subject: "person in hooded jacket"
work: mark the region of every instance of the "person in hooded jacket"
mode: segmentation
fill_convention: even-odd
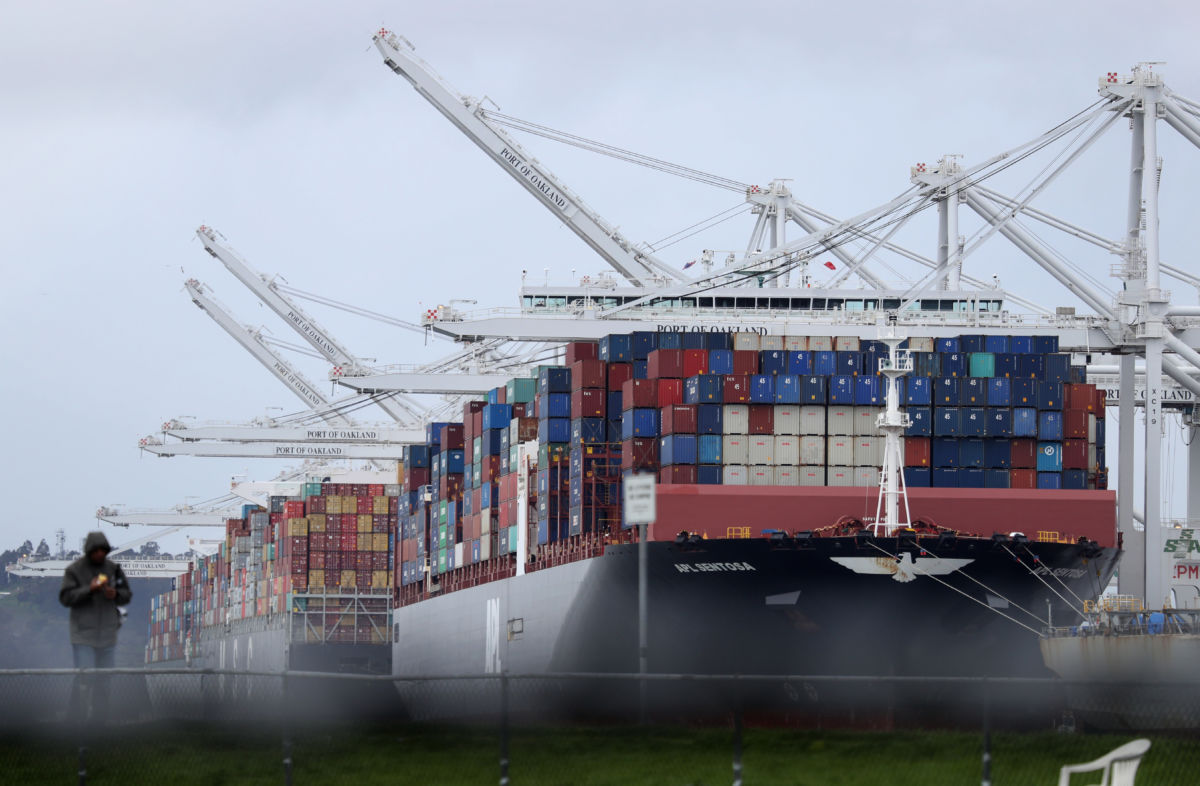
[[[118,607],[130,603],[132,595],[128,580],[119,565],[107,557],[112,549],[103,532],[95,531],[88,534],[81,557],[70,564],[65,571],[59,593],[60,603],[70,609],[70,634],[75,668],[113,668],[120,617]],[[72,691],[71,702],[74,717],[80,717],[81,711],[88,709],[90,718],[102,719],[107,711],[108,689],[107,679],[98,678],[91,681],[77,681]],[[91,694],[90,708],[81,707],[84,690]]]

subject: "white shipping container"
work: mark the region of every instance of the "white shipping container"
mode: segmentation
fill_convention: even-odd
[[[722,481],[724,485],[748,485],[747,468],[743,465],[724,465],[722,473]]]
[[[828,436],[826,446],[826,461],[831,466],[849,467],[853,465],[854,447],[854,438],[847,436]]]
[[[846,487],[854,485],[854,468],[850,466],[829,466],[826,473],[826,486]]]
[[[490,559],[491,555],[490,551],[491,547],[491,537],[482,537],[480,540],[480,561]],[[485,522],[490,517],[484,517]],[[486,533],[487,529],[483,529],[482,532]]]
[[[797,405],[775,405],[773,416],[773,425],[775,434],[796,435],[801,434],[801,421],[800,412],[801,408]]]
[[[880,468],[873,466],[857,466],[853,468],[854,478],[854,486],[874,487],[878,488],[879,480]]]
[[[825,470],[824,466],[814,466],[812,467],[801,467],[799,471],[799,485],[806,487],[821,487],[825,485]]]
[[[747,467],[748,485],[753,486],[769,486],[774,485],[774,467],[768,466],[757,465]]]
[[[454,563],[455,567],[463,565],[463,543],[456,543],[454,547]]]
[[[800,434],[805,435],[825,436],[827,432],[826,419],[826,406],[807,405],[799,407],[800,419]]]
[[[1088,417],[1087,438],[1090,443],[1095,444],[1097,441],[1097,420],[1094,414],[1089,413]]]
[[[758,351],[762,348],[760,342],[761,336],[755,332],[736,332],[733,336],[733,349],[739,351]]]
[[[853,466],[881,466],[883,461],[883,451],[885,440],[881,437],[859,436],[854,438]]]
[[[860,351],[860,339],[856,336],[838,336],[834,338],[834,345],[835,351]]]
[[[491,533],[491,514],[480,517],[481,523],[480,531],[481,535],[487,535]]]
[[[1087,461],[1088,471],[1093,472],[1099,472],[1097,452],[1097,446],[1093,443],[1089,443],[1087,451]]]
[[[934,351],[934,339],[931,337],[910,337],[908,339],[908,350],[916,352],[930,352]]]
[[[854,411],[854,406],[831,405],[826,409],[827,415],[827,434],[832,435],[842,435],[849,436],[855,434]]]
[[[817,467],[825,465],[826,449],[826,438],[822,436],[802,436],[800,440],[800,465],[807,467]]]
[[[790,335],[784,337],[784,349],[788,351],[806,351],[808,348],[808,337],[804,336],[798,336]]]
[[[722,463],[729,465],[744,465],[749,463],[748,458],[748,437],[744,435],[725,435],[722,439]]]
[[[724,404],[722,429],[725,434],[734,434],[743,435],[748,433],[748,405],[742,404]]]
[[[857,436],[876,436],[880,434],[876,424],[878,416],[884,413],[884,408],[880,407],[856,406],[853,413],[854,429],[853,434]]]
[[[808,336],[808,349],[811,351],[832,351],[833,347],[833,339],[829,336]]]
[[[791,435],[775,435],[774,440],[774,464],[779,465],[785,465],[798,466],[801,462],[800,437]]]
[[[774,471],[773,486],[799,486],[801,479],[800,474],[802,471],[799,467],[793,466],[775,466]]]
[[[783,336],[777,335],[766,335],[760,337],[760,346],[762,351],[784,350],[784,340]]]
[[[748,440],[748,465],[764,465],[769,466],[774,464],[774,437],[769,435],[749,435]]]

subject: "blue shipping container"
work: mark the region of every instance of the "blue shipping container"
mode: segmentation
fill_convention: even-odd
[[[1011,391],[1012,405],[1019,407],[1035,407],[1037,398],[1037,380],[1030,378],[1018,377],[1010,380],[1011,384]]]
[[[967,354],[985,351],[984,346],[985,341],[983,335],[959,335],[959,351]]]
[[[960,435],[961,425],[961,413],[957,407],[939,407],[934,410],[934,436],[941,437],[954,437]]]
[[[712,374],[730,375],[734,373],[733,364],[733,354],[731,350],[718,349],[709,351],[708,372]]]
[[[816,375],[828,377],[837,374],[836,353],[832,351],[814,351],[812,354],[812,373]]]
[[[853,351],[836,351],[837,373],[841,375],[848,375],[853,376],[864,373],[862,352]]]
[[[1062,468],[1062,460],[1061,443],[1044,441],[1039,441],[1038,445],[1037,464],[1037,470],[1040,472],[1060,472]]]
[[[980,439],[958,439],[959,455],[958,467],[963,468],[984,468],[985,456],[984,440]]]
[[[988,379],[977,377],[966,377],[958,380],[959,384],[959,406],[981,406],[986,403],[987,385]]]
[[[635,438],[653,437],[658,436],[660,410],[650,408],[637,408],[624,413],[622,420],[622,439],[627,440]]]
[[[706,349],[705,334],[697,331],[689,331],[681,333],[682,349]]]
[[[695,435],[685,434],[660,437],[660,461],[663,465],[686,464],[697,464],[697,440]]]
[[[995,353],[995,377],[1012,377],[1017,375],[1017,355],[1012,353]]]
[[[572,421],[571,434],[571,445],[596,444],[606,442],[607,432],[604,418],[583,418]]]
[[[788,353],[783,350],[767,350],[760,353],[760,369],[763,374],[770,375],[775,375],[789,373],[808,373],[807,371],[801,372],[795,372],[789,371]]]
[[[701,464],[697,469],[697,485],[722,485],[723,466],[712,464]]]
[[[483,407],[482,414],[482,429],[493,429],[508,428],[512,419],[512,406],[508,404],[489,404]],[[569,396],[568,398],[568,416],[569,414]]]
[[[904,475],[904,480],[907,487],[929,487],[931,480],[931,469],[919,467],[907,467],[903,469]]]
[[[571,434],[571,421],[567,418],[549,418],[539,421],[538,439],[540,443],[569,443]],[[497,438],[496,450],[491,452],[485,450],[483,455],[496,455],[500,452]],[[499,431],[487,432],[499,437]]]
[[[723,401],[723,381],[721,377],[713,374],[704,374],[687,378],[684,384],[684,398],[686,404],[720,403]]]
[[[1011,465],[1011,443],[1009,439],[989,439],[984,442],[984,467],[990,469],[1009,469]]]
[[[984,488],[1010,488],[1010,471],[1006,469],[985,469]]]
[[[958,471],[958,488],[985,488],[985,474],[984,470],[976,468],[960,468]]]
[[[1059,352],[1059,338],[1055,335],[1037,335],[1033,337],[1033,343],[1032,347],[1035,354],[1043,355],[1055,353]]]
[[[801,399],[799,403],[806,404],[818,404],[823,405],[827,403],[827,386],[826,381],[827,377],[815,375],[808,375],[801,378]]]
[[[1029,407],[1019,407],[1013,410],[1013,423],[1012,428],[1013,436],[1019,438],[1033,438],[1037,436],[1038,419],[1037,414],[1037,410]]]
[[[648,358],[649,353],[658,348],[658,333],[649,331],[636,331],[631,334],[631,343],[632,355],[635,360],[644,360]]]
[[[1038,411],[1038,438],[1044,440],[1061,441],[1063,438],[1063,416],[1060,411]]]
[[[681,333],[672,331],[657,333],[657,349],[683,349]]]
[[[1017,376],[1025,378],[1039,378],[1043,375],[1044,367],[1043,356],[1034,354],[1022,354],[1017,356]]]
[[[1061,476],[1061,488],[1066,489],[1079,490],[1083,490],[1087,488],[1087,470],[1073,469],[1075,470],[1063,470]]]
[[[785,374],[806,375],[812,373],[811,356],[809,352],[805,351],[792,351],[787,353],[787,365]],[[765,368],[763,373],[768,373]]]
[[[1064,386],[1060,383],[1041,381],[1037,387],[1037,407],[1041,410],[1061,410],[1063,407],[1063,402],[1062,395]]]
[[[1037,487],[1040,489],[1058,489],[1062,488],[1061,481],[1061,472],[1045,472],[1039,471],[1037,474]]]
[[[832,404],[847,405],[854,405],[854,377],[843,375],[829,377],[828,401]]]
[[[986,405],[990,407],[1008,407],[1012,405],[1011,394],[1011,382],[1008,378],[998,377],[987,379],[987,384]]]
[[[1005,353],[1009,352],[1010,341],[1008,336],[1004,335],[989,335],[984,337],[984,347],[983,351],[994,353]]]
[[[606,362],[629,362],[633,360],[631,336],[626,334],[611,334],[602,338],[599,343],[599,359]]]
[[[931,447],[931,463],[934,468],[952,468],[958,466],[960,458],[958,439],[942,437],[933,439]]]
[[[722,436],[717,434],[704,434],[697,437],[696,452],[698,463],[708,465],[717,465],[718,471],[722,462]],[[720,476],[716,483],[720,482]]]
[[[940,488],[958,488],[958,469],[939,467],[932,470],[932,486]]]
[[[794,374],[786,374],[774,377],[773,392],[773,402],[781,404],[801,404],[801,378]]]
[[[968,375],[969,367],[969,362],[967,354],[959,352],[954,353],[943,353],[941,359],[941,372],[943,377],[964,377]]]
[[[959,403],[959,385],[957,379],[950,377],[940,377],[933,380],[933,399],[935,404],[939,406],[957,406]]]
[[[939,338],[935,339],[935,351],[939,353],[956,353],[960,351],[960,343],[958,337],[951,337],[949,338]]]
[[[732,334],[728,332],[709,332],[704,334],[704,349],[713,350],[719,349],[724,350],[732,350]]]
[[[854,378],[854,406],[880,406],[883,402],[883,389],[881,383],[882,378],[878,376],[859,376]]]
[[[987,419],[986,414],[986,409],[982,407],[960,407],[960,436],[981,438],[985,436]]]
[[[987,408],[984,437],[995,438],[1005,438],[1013,436],[1013,421],[1012,410],[1004,408]]]
[[[540,394],[557,393],[571,393],[571,373],[569,368],[559,367],[548,367],[540,370],[538,381],[538,389]]]
[[[1051,354],[1045,356],[1044,365],[1044,369],[1042,378],[1046,381],[1061,384],[1069,381],[1070,371],[1070,356],[1066,354]]]
[[[1016,354],[1031,354],[1034,352],[1033,347],[1033,340],[1032,336],[1010,336],[1010,346],[1009,351]]]
[[[715,404],[702,404],[697,409],[697,433],[702,435],[709,434],[721,435],[723,431],[723,406]]]
[[[765,374],[750,376],[749,402],[753,403],[774,403],[775,399],[775,383],[778,377]],[[787,375],[781,375],[785,379]]]
[[[911,377],[906,380],[905,393],[903,400],[906,405],[913,406],[929,406],[932,402],[932,380],[926,377]]]
[[[910,419],[910,424],[905,433],[908,436],[922,436],[927,437],[932,435],[932,411],[930,407],[907,407],[906,411]]]

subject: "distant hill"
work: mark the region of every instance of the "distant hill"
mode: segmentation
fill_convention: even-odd
[[[58,601],[59,578],[11,578],[7,584],[0,584],[0,591],[11,594],[0,596],[0,668],[67,668],[73,665],[69,640],[68,611]],[[172,579],[136,579],[130,579],[133,597],[128,607],[129,614],[119,633],[116,666],[140,666],[144,661],[144,649],[147,642],[150,600],[155,595],[170,590]]]

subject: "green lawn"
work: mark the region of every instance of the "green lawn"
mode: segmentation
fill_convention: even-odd
[[[940,732],[877,733],[751,729],[745,734],[745,785],[820,786],[975,784],[980,782],[980,737],[975,734]],[[642,785],[714,786],[731,783],[731,733],[724,729],[610,727],[515,731],[512,736],[510,775],[513,786]],[[489,729],[415,726],[374,726],[359,731],[307,732],[296,735],[293,783],[324,786],[378,784],[495,784],[499,780],[497,735]],[[213,732],[196,726],[124,728],[118,737],[94,744],[88,755],[89,784],[189,784],[206,785],[283,783],[282,754],[277,735],[254,731]],[[1060,765],[1089,760],[1127,741],[1127,737],[1047,734],[999,734],[993,741],[993,781],[996,786],[1056,783]],[[76,751],[64,740],[7,737],[0,738],[0,784],[63,784],[76,782]],[[1197,784],[1200,771],[1200,742],[1181,738],[1157,738],[1139,773],[1139,784]],[[1094,783],[1079,777],[1074,783]]]

